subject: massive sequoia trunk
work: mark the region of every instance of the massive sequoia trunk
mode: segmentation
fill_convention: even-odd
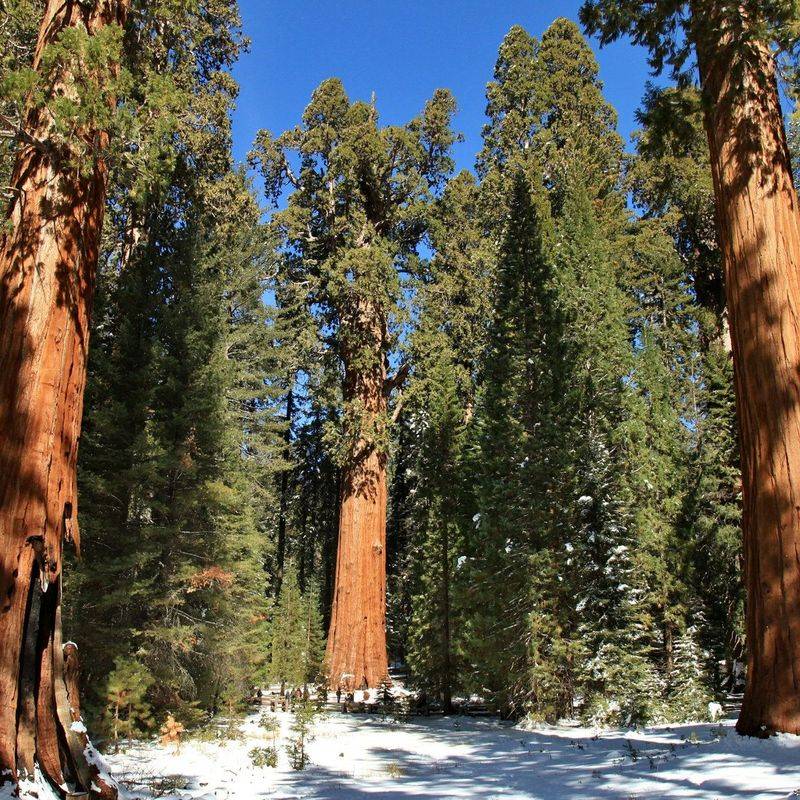
[[[335,582],[326,657],[326,671],[330,685],[347,690],[379,686],[388,676],[385,618],[386,566],[387,461],[384,442],[387,402],[387,385],[383,345],[386,335],[386,324],[380,313],[368,302],[362,301],[354,311],[352,340],[362,346],[349,347],[345,355],[345,401],[348,413],[359,420],[343,472]]]
[[[800,464],[800,217],[791,173],[772,55],[768,43],[755,39],[745,9],[738,14],[714,12],[714,3],[694,4],[695,36],[706,109],[706,118],[717,207],[718,234],[724,258],[727,297],[734,361],[743,479],[743,522],[747,611],[748,667],[746,690],[737,730],[749,736],[781,731],[800,734]]]
[[[71,709],[78,708],[74,680],[69,692],[61,639],[62,539],[77,539],[76,464],[86,370],[90,312],[107,184],[107,172],[101,156],[108,136],[99,130],[80,131],[81,138],[97,154],[91,169],[81,174],[70,167],[68,145],[58,146],[50,136],[54,123],[46,109],[30,107],[24,123],[25,138],[17,157],[11,184],[14,194],[0,248],[0,604],[0,780],[32,778],[35,764],[55,784],[109,798],[117,794],[87,762],[82,735],[72,729]],[[43,51],[66,27],[82,25],[92,34],[108,24],[123,23],[129,0],[83,3],[76,0],[47,0],[33,67],[39,69]],[[69,93],[73,78],[62,69],[51,88],[53,94]]]

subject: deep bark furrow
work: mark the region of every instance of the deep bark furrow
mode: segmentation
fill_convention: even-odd
[[[36,748],[36,699],[38,678],[36,649],[39,636],[39,626],[41,610],[41,592],[38,567],[34,564],[31,570],[30,589],[27,600],[18,678],[18,695],[20,699],[17,710],[16,755],[17,768],[22,777],[33,777]]]
[[[54,685],[54,651],[53,632],[55,624],[55,610],[59,601],[56,584],[51,584],[43,596],[43,608],[40,620],[39,643],[39,684],[36,700],[37,747],[36,755],[44,773],[63,783],[65,778],[71,778],[68,764],[62,771],[61,754],[62,749],[55,710]]]

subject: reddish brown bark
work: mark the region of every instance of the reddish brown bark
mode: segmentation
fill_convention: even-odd
[[[360,433],[356,438],[343,471],[343,478],[335,582],[326,657],[326,670],[330,685],[348,691],[365,687],[376,688],[388,677],[385,616],[386,560],[387,460],[381,441],[386,422],[387,386],[383,346],[386,336],[386,325],[380,314],[365,301],[355,311],[353,325],[356,334],[354,338],[363,344],[363,349],[345,355],[345,402],[360,419]]]
[[[697,50],[706,105],[706,120],[716,198],[718,233],[725,264],[726,289],[734,360],[743,478],[743,523],[747,608],[748,668],[746,691],[737,731],[751,736],[780,731],[800,734],[800,224],[775,76],[775,66],[768,43],[756,39],[744,5],[738,14],[721,11],[714,2],[693,4]]]
[[[51,782],[90,790],[92,773],[72,729],[64,677],[60,611],[63,537],[77,539],[76,463],[86,374],[89,322],[108,175],[101,155],[108,139],[105,133],[91,129],[80,134],[98,155],[87,175],[70,168],[68,145],[58,146],[50,137],[54,122],[46,109],[30,107],[25,120],[26,143],[19,149],[11,183],[14,191],[5,232],[0,240],[0,771],[18,778],[31,777],[36,762]],[[44,50],[65,28],[82,24],[92,34],[108,24],[123,24],[129,0],[82,3],[71,0],[47,0],[33,65],[38,70]],[[71,76],[63,71],[55,77],[52,92],[70,92]],[[95,778],[107,798],[116,792]]]

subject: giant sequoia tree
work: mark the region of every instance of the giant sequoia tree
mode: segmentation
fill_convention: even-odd
[[[800,540],[800,389],[797,378],[800,354],[800,222],[777,86],[773,41],[793,30],[794,3],[782,1],[768,3],[697,0],[689,3],[657,2],[644,7],[635,1],[588,0],[581,11],[584,24],[607,42],[626,32],[650,48],[652,65],[682,70],[692,48],[699,69],[716,202],[718,239],[722,252],[734,360],[743,481],[743,521],[747,602],[748,671],[745,697],[737,728],[741,734],[760,735],[775,731],[800,733],[800,569],[796,555]]]
[[[275,222],[283,236],[286,254],[284,268],[295,284],[304,286],[306,302],[314,312],[319,336],[336,356],[341,373],[342,414],[335,447],[343,470],[336,575],[326,661],[328,680],[345,688],[374,687],[388,676],[385,625],[387,458],[390,394],[403,381],[404,369],[389,377],[389,362],[402,303],[401,273],[414,269],[416,248],[427,230],[428,202],[453,167],[448,152],[454,138],[449,126],[455,103],[446,91],[437,91],[420,116],[404,126],[379,127],[375,104],[349,101],[340,81],[331,78],[320,85],[304,113],[301,125],[277,138],[261,131],[252,158],[260,166],[269,198],[276,200],[287,184],[292,190],[286,210],[275,214]]]
[[[53,783],[108,796],[116,794],[86,762],[84,736],[71,728],[79,704],[74,681],[68,692],[61,633],[61,584],[63,539],[77,540],[76,464],[86,370],[90,314],[107,185],[107,167],[103,159],[113,92],[102,97],[99,86],[112,87],[119,57],[121,26],[128,8],[128,0],[103,0],[91,3],[47,1],[33,60],[28,104],[13,133],[19,144],[10,183],[13,195],[0,247],[0,468],[0,595],[0,775],[32,778],[36,764]]]

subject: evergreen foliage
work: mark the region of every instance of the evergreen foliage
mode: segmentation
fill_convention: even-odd
[[[263,300],[270,250],[248,182],[232,163],[229,116],[236,88],[226,71],[241,47],[236,6],[225,2],[174,7],[149,4],[133,17],[130,38],[143,37],[149,46],[125,49],[134,93],[151,86],[168,87],[182,113],[165,128],[159,123],[139,131],[148,143],[132,145],[140,158],[147,149],[155,165],[150,173],[123,158],[115,162],[95,312],[86,415],[79,469],[85,547],[92,557],[73,571],[66,625],[85,645],[90,710],[115,658],[135,655],[156,678],[148,698],[157,709],[170,708],[185,717],[196,706],[212,711],[236,706],[247,696],[264,654],[264,623],[267,608],[262,581],[270,500],[268,477],[275,472],[276,429],[267,381],[274,362]],[[175,35],[168,40],[150,33],[168,22]]]
[[[408,525],[414,533],[406,544],[405,568],[411,613],[406,642],[408,662],[418,684],[449,707],[454,690],[463,686],[463,615],[457,595],[460,580],[457,574],[463,567],[465,503],[469,501],[469,489],[463,485],[468,428],[475,408],[475,382],[486,334],[485,320],[489,312],[490,259],[482,236],[480,194],[473,177],[463,172],[451,180],[436,210],[431,238],[437,250],[415,296],[419,320],[410,338],[408,357],[415,367],[406,393],[403,442],[410,455],[399,468],[407,471],[408,497],[395,496],[395,503],[407,502]]]
[[[580,11],[581,20],[589,33],[598,35],[603,45],[627,33],[634,42],[648,47],[650,67],[657,73],[667,69],[681,82],[688,81],[688,70],[692,62],[692,45],[696,37],[715,24],[710,14],[702,13],[711,9],[678,0],[658,0],[645,6],[633,0],[585,0]],[[749,18],[758,21],[754,31],[743,25],[734,26],[738,44],[744,45],[741,52],[746,53],[749,41],[754,35],[764,34],[778,43],[787,59],[796,56],[800,33],[797,17],[797,9],[792,0],[748,0],[734,11],[723,6],[723,13],[734,14],[739,19]],[[693,20],[692,11],[699,11]]]
[[[628,723],[640,721],[648,716],[639,705],[649,700],[655,683],[648,657],[641,582],[635,566],[640,544],[632,512],[631,416],[630,386],[625,380],[633,367],[627,325],[629,306],[617,283],[618,263],[594,213],[588,192],[577,179],[569,189],[559,232],[559,280],[564,318],[565,380],[565,402],[560,415],[568,448],[560,481],[567,490],[562,529],[571,540],[573,567],[569,580],[576,600],[576,632],[582,652],[576,662],[576,684],[587,714],[594,717],[614,714],[613,721]]]
[[[272,682],[281,683],[282,690],[287,686],[293,689],[315,681],[321,671],[324,647],[318,592],[313,584],[308,586],[305,593],[301,592],[297,579],[297,572],[292,562],[288,561],[274,609],[271,625],[271,638],[268,674]]]
[[[557,341],[552,329],[556,320],[549,250],[553,238],[544,190],[531,185],[520,172],[514,181],[508,223],[498,261],[494,304],[475,415],[473,449],[468,458],[475,513],[465,552],[466,561],[460,575],[464,593],[468,663],[475,665],[470,687],[477,691],[490,692],[498,706],[507,711],[519,702],[526,666],[528,557],[541,542],[542,527],[548,524],[546,502],[551,476],[548,455],[553,390],[553,362],[550,349]]]
[[[644,126],[636,137],[637,155],[628,162],[627,173],[635,202],[645,217],[636,262],[646,266],[651,278],[637,283],[645,291],[640,300],[643,327],[652,331],[648,338],[661,350],[660,366],[674,377],[662,385],[671,390],[647,424],[651,432],[671,416],[686,420],[693,430],[684,444],[689,454],[678,471],[649,477],[650,484],[662,488],[672,480],[671,498],[681,501],[677,519],[679,529],[671,538],[659,537],[672,555],[660,584],[672,591],[674,612],[662,615],[666,646],[675,632],[694,625],[714,661],[714,689],[731,688],[735,661],[742,658],[744,648],[741,537],[741,493],[732,364],[720,255],[714,228],[714,204],[707,141],[702,125],[700,98],[697,89],[686,87],[647,91],[640,116]],[[673,247],[665,247],[663,236],[671,240]],[[662,441],[678,441],[674,434]]]
[[[132,658],[118,657],[114,663],[114,670],[109,674],[106,695],[106,724],[115,747],[118,751],[120,738],[131,738],[146,731],[154,725],[151,707],[147,699],[147,694],[154,681],[153,677],[144,666]]]
[[[698,628],[688,627],[675,642],[674,664],[669,695],[669,710],[670,718],[681,723],[705,718],[708,713],[708,705],[712,698],[709,688],[708,677],[706,673],[707,655],[700,647],[698,637]]]
[[[744,651],[744,592],[742,581],[741,508],[741,481],[738,456],[735,403],[732,390],[733,373],[730,355],[718,342],[710,345],[703,359],[703,412],[698,431],[699,439],[690,478],[692,489],[687,500],[686,518],[692,527],[696,578],[704,625],[697,627],[700,640],[713,656],[715,676],[715,691],[721,688],[736,689],[732,678],[734,661],[742,659]]]
[[[413,544],[405,568],[414,613],[407,638],[408,658],[419,685],[448,701],[450,685],[485,696],[501,711],[552,720],[577,713],[598,722],[628,724],[669,717],[684,701],[673,701],[679,650],[690,627],[695,637],[715,595],[698,571],[708,549],[695,508],[696,481],[707,415],[706,353],[724,324],[707,160],[689,90],[648,93],[635,157],[624,160],[613,108],[604,100],[593,55],[574,24],[558,19],[538,42],[517,26],[503,40],[488,97],[485,147],[479,157],[480,198],[467,229],[442,228],[429,281],[418,290],[419,316],[411,341],[414,369],[410,388],[405,461],[413,498],[405,502]],[[490,281],[492,309],[487,315],[481,294],[453,306],[451,293],[465,262]],[[666,129],[664,108],[687,103],[683,130]],[[483,313],[490,324],[456,336],[466,311]],[[623,191],[630,187],[643,216],[628,217]],[[466,182],[459,175],[443,199],[463,193]],[[707,694],[709,677],[704,663],[697,683]],[[733,586],[739,578],[723,571],[719,576]],[[738,510],[733,505],[726,515],[736,525]],[[479,345],[465,358],[462,343]],[[719,385],[732,398],[730,380]],[[723,536],[716,519],[709,529]]]
[[[290,736],[286,746],[286,750],[289,757],[290,764],[294,770],[301,771],[305,769],[309,762],[308,743],[313,740],[315,723],[318,712],[313,702],[304,701],[295,705],[293,709],[293,718],[290,729]]]
[[[379,127],[375,104],[350,101],[339,79],[328,79],[316,89],[303,115],[302,125],[275,138],[268,131],[260,131],[250,159],[263,175],[268,200],[275,203],[286,185],[292,189],[287,208],[272,215],[285,253],[282,276],[287,293],[300,298],[312,315],[308,322],[325,348],[324,361],[337,378],[339,369],[351,377],[381,367],[395,347],[402,316],[402,276],[416,270],[416,248],[427,230],[428,202],[453,167],[447,151],[456,138],[448,126],[456,105],[448,91],[437,91],[421,115],[404,126]],[[386,449],[388,421],[365,413],[356,396],[338,399],[338,415],[326,431],[330,450],[340,464],[348,461],[354,443],[360,436]],[[380,341],[374,347],[372,326],[363,322],[373,312],[380,320]],[[290,155],[300,154],[300,172],[295,176]],[[331,378],[322,385],[333,388]]]
[[[0,186],[8,186],[15,153],[19,144],[17,137],[22,118],[22,105],[25,94],[33,78],[30,72],[42,10],[36,0],[9,0],[0,11],[3,15],[4,46],[0,55],[0,117],[2,121],[2,132],[0,136]],[[4,192],[2,201],[4,209],[8,199]]]

